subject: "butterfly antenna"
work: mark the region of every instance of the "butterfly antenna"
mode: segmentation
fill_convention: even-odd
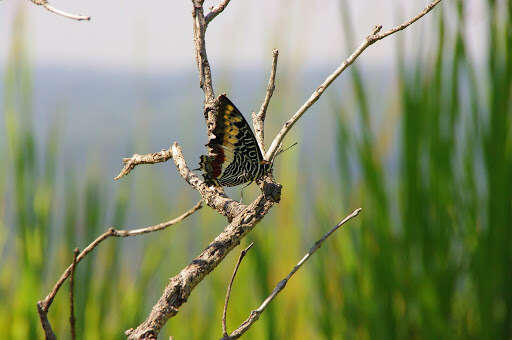
[[[274,159],[278,158],[276,157],[283,153],[287,151],[298,144],[298,142],[296,142],[291,145],[283,149],[282,148],[278,151],[274,157]]]

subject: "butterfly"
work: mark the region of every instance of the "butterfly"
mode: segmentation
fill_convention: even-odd
[[[200,156],[199,170],[202,170],[204,179],[207,185],[224,186],[235,186],[260,179],[271,168],[271,163],[265,160],[254,135],[249,125],[241,113],[225,95],[221,95],[218,99],[218,112],[215,129],[213,131],[214,138],[207,143],[208,155]]]

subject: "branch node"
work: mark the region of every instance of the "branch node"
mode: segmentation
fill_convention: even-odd
[[[272,179],[268,179],[263,182],[263,191],[266,198],[276,203],[279,203],[281,199],[282,185],[274,182],[273,183]]]
[[[277,286],[275,287],[279,290],[283,289],[283,287],[284,289],[288,281],[286,278],[278,282]]]

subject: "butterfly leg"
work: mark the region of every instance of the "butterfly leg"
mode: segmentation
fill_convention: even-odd
[[[240,196],[241,194],[240,202],[238,203],[242,204],[243,198],[243,190],[251,184],[253,183],[253,180],[251,180],[248,184],[243,187],[242,186],[241,192]]]

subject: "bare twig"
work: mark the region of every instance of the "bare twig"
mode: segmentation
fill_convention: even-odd
[[[213,103],[215,98],[212,81],[210,67],[206,52],[205,41],[206,23],[203,8],[203,0],[192,0],[193,6],[193,33],[196,56],[197,68],[198,66],[200,81],[200,86],[205,95],[205,104],[208,105]]]
[[[385,32],[377,35],[374,42],[382,39],[386,37],[399,31],[403,30],[409,26],[417,21],[432,10],[438,3],[442,1],[443,0],[434,0],[436,1],[431,2],[428,6],[424,8],[424,10],[408,21],[400,25],[396,26]]]
[[[239,267],[243,259],[249,250],[250,250],[254,243],[252,242],[248,247],[242,250],[240,254],[234,270],[227,289],[224,306],[223,310],[222,321],[223,336],[228,336],[226,323],[227,309],[233,283]]]
[[[252,119],[254,130],[255,136],[261,151],[263,155],[265,155],[264,138],[264,123],[266,115],[266,112],[275,88],[275,80],[278,57],[279,52],[276,48],[272,52],[273,56],[271,72],[267,86],[265,98],[258,113],[252,112]]]
[[[249,317],[234,331],[228,336],[224,335],[223,340],[237,339],[247,331],[259,318],[261,314],[275,297],[284,289],[287,283],[291,278],[303,265],[320,247],[325,240],[347,222],[358,215],[362,209],[358,208],[351,213],[325,234],[317,241],[315,243],[298,263],[294,267],[286,277],[278,283],[272,292],[262,303],[257,309],[252,311]]]
[[[421,18],[433,9],[442,0],[435,0],[428,5],[424,10],[410,20],[383,33],[378,34],[383,26],[379,25],[375,26],[371,33],[347,59],[330,75],[323,82],[313,93],[310,97],[298,110],[283,126],[272,142],[272,143],[265,155],[265,159],[271,161],[275,155],[283,139],[293,126],[310,107],[318,100],[325,90],[337,77],[361,55],[364,50],[376,42],[388,36],[406,28]]]
[[[72,273],[76,265],[86,256],[98,246],[101,242],[110,237],[126,237],[135,236],[151,232],[162,230],[170,226],[180,222],[202,207],[202,203],[200,200],[196,205],[175,219],[152,226],[137,229],[127,230],[121,230],[110,228],[91,243],[79,254],[70,266],[66,269],[45,299],[39,301],[37,305],[41,323],[45,332],[46,339],[55,339],[51,326],[47,318],[48,311],[58,291],[66,280]]]
[[[88,21],[92,18],[89,16],[87,16],[69,13],[58,9],[51,6],[47,0],[29,0],[34,4],[40,6],[42,6],[49,11],[55,14],[71,19],[79,21],[86,20]]]
[[[223,0],[216,6],[211,8],[211,11],[205,17],[205,23],[207,26],[210,22],[212,20],[218,15],[226,8],[230,1],[231,0]]]
[[[70,321],[71,336],[72,340],[76,339],[75,319],[74,312],[74,276],[77,262],[77,258],[79,254],[79,249],[75,247],[70,277],[70,317],[69,321]]]
[[[142,155],[136,154],[135,153],[132,157],[123,159],[124,166],[120,173],[114,178],[115,181],[128,174],[129,174],[134,167],[140,164],[153,164],[158,163],[165,162],[171,158],[172,158],[172,152],[170,148],[166,150],[164,149],[159,152]]]

